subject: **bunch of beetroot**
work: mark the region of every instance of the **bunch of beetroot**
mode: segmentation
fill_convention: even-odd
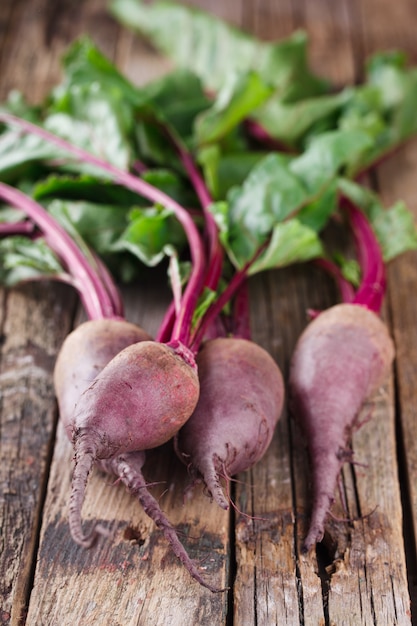
[[[300,60],[298,38],[284,44],[298,52],[288,59],[299,64],[279,76],[293,76],[305,90],[293,104],[311,112],[308,124],[301,124],[290,138],[283,98],[290,85],[270,85],[261,70],[236,77],[221,90],[220,84],[204,84],[215,95],[207,96],[195,74],[179,73],[139,94],[89,43],[82,42],[67,56],[73,72],[67,92],[55,94],[57,110],[42,123],[28,110],[23,117],[0,111],[0,121],[8,130],[5,164],[0,161],[2,180],[14,179],[16,171],[40,162],[40,167],[66,173],[67,179],[32,186],[33,197],[5,182],[0,182],[0,198],[20,216],[0,226],[0,236],[17,235],[37,245],[42,242],[53,255],[58,269],[55,278],[66,281],[78,291],[89,320],[68,335],[56,360],[54,380],[61,418],[76,455],[69,506],[69,527],[75,542],[88,549],[106,529],[97,525],[88,535],[83,531],[81,511],[88,478],[94,464],[121,479],[165,536],[175,554],[198,582],[215,592],[186,553],[175,530],[148,489],[142,473],[146,451],[173,440],[176,453],[219,506],[225,509],[230,505],[229,482],[232,476],[248,469],[261,459],[272,439],[284,402],[284,380],[274,359],[250,338],[246,280],[255,273],[315,258],[337,279],[344,302],[316,315],[299,340],[293,356],[288,383],[290,408],[304,430],[312,464],[313,502],[310,527],[303,547],[306,552],[322,538],[340,470],[349,456],[348,443],[363,403],[387,377],[394,355],[393,344],[379,315],[385,290],[384,263],[395,253],[384,254],[373,229],[383,213],[374,198],[348,179],[358,175],[415,130],[404,131],[403,117],[409,103],[408,78],[401,67],[395,67],[408,89],[370,130],[356,119],[357,103],[366,104],[366,89],[377,89],[381,65],[363,89],[323,96],[324,82],[314,78]],[[76,183],[91,195],[107,183],[137,199],[171,212],[184,237],[186,263],[180,264],[167,236],[172,300],[155,338],[125,319],[118,289],[99,251],[68,233],[36,197],[57,185],[71,194],[73,171],[84,174]],[[75,143],[46,128],[61,124],[63,111],[80,94],[86,98],[104,97],[109,107],[130,107],[145,160],[129,160],[124,150],[113,159],[103,157],[106,145],[94,153],[82,147],[83,133]],[[354,288],[327,254],[318,233],[339,210],[346,216],[356,244],[362,281]],[[400,241],[395,254],[417,246],[416,230],[402,207],[390,213]],[[170,97],[191,82],[191,92],[182,115],[169,107]],[[177,177],[185,177],[199,208],[178,201]],[[251,38],[244,44],[271,61],[284,58],[270,53],[276,44],[259,46]],[[13,142],[26,147],[24,137],[32,138],[25,161],[8,153]],[[165,166],[172,159],[178,171],[151,174],[153,161]],[[190,110],[195,132],[190,141]],[[86,74],[94,72],[94,90]],[[384,58],[391,71],[397,62]],[[232,31],[230,45],[239,44]],[[77,118],[74,129],[84,128]],[[113,89],[105,89],[110,76]],[[317,106],[325,96],[326,107]],[[121,132],[117,144],[125,143]]]
[[[202,198],[206,230],[206,245],[188,213],[173,200],[135,176],[120,171],[51,134],[22,120],[4,116],[7,120],[95,164],[138,192],[173,208],[187,235],[192,262],[192,269],[184,291],[173,281],[174,298],[155,341],[142,329],[125,320],[117,288],[100,261],[88,258],[67,233],[41,205],[28,196],[4,183],[0,183],[0,197],[31,220],[14,224],[15,234],[26,232],[34,238],[33,224],[65,268],[66,280],[78,290],[89,319],[74,330],[64,341],[55,365],[54,380],[60,415],[75,452],[75,462],[69,506],[69,525],[74,540],[86,549],[94,544],[98,533],[105,534],[107,530],[97,525],[88,536],[83,533],[81,522],[81,510],[88,477],[94,464],[119,477],[139,500],[146,512],[163,532],[175,553],[195,579],[212,591],[220,591],[204,581],[182,546],[176,532],[148,490],[142,474],[146,450],[160,446],[175,437],[177,454],[204,482],[211,496],[225,509],[230,505],[219,484],[222,477],[227,481],[236,473],[248,469],[260,459],[270,443],[283,406],[284,394],[282,375],[276,363],[267,352],[248,338],[248,328],[237,324],[228,335],[202,341],[207,333],[211,338],[221,310],[238,291],[246,277],[246,272],[237,273],[234,280],[195,325],[193,318],[196,305],[205,288],[216,289],[221,276],[223,256],[214,222],[207,210],[207,191],[189,155],[183,153],[182,157]],[[14,234],[12,225],[3,234]]]
[[[85,548],[93,546],[98,533],[106,534],[106,530],[98,525],[86,536],[81,526],[81,511],[87,479],[94,463],[120,478],[163,532],[173,550],[194,578],[213,591],[219,591],[204,581],[179,540],[178,535],[147,488],[142,473],[146,451],[174,438],[176,452],[193,474],[203,481],[208,493],[224,509],[230,505],[221,483],[252,466],[262,457],[270,443],[283,406],[284,386],[280,369],[269,354],[249,339],[245,283],[251,264],[238,272],[195,324],[195,308],[206,287],[216,291],[222,274],[223,254],[215,224],[208,210],[210,196],[189,154],[182,150],[181,157],[203,205],[204,239],[188,213],[174,201],[140,179],[115,168],[29,123],[9,117],[8,121],[19,124],[26,132],[36,133],[81,158],[88,159],[137,192],[172,206],[187,235],[193,267],[184,291],[173,281],[174,298],[155,341],[142,329],[125,320],[117,288],[103,265],[91,252],[89,259],[60,225],[36,201],[4,183],[0,183],[0,197],[25,214],[34,227],[26,221],[15,224],[16,232],[26,230],[31,237],[36,227],[65,268],[70,283],[78,289],[89,319],[66,338],[56,361],[54,381],[62,421],[76,452],[69,509],[69,525],[74,540]],[[338,474],[346,458],[345,449],[364,400],[382,383],[393,358],[393,346],[386,329],[378,317],[385,288],[384,266],[378,243],[363,213],[347,200],[344,206],[352,224],[362,268],[362,283],[356,294],[339,275],[345,302],[319,314],[299,340],[292,360],[289,384],[291,405],[306,434],[313,467],[314,502],[311,526],[303,547],[306,551],[323,536],[325,517],[331,506]],[[236,309],[226,322],[222,310],[231,299]]]

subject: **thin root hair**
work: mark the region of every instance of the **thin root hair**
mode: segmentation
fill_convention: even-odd
[[[269,521],[265,518],[264,518],[248,514],[239,509],[237,505],[233,500],[230,494],[230,483],[232,480],[227,473],[223,462],[222,467],[223,472],[221,474],[219,471],[219,476],[225,480],[225,485],[226,497],[229,502],[235,511],[240,515],[248,519],[255,521],[265,521],[263,522]]]

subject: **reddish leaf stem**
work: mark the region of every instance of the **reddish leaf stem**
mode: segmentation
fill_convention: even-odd
[[[362,272],[362,276],[361,283],[355,295],[353,303],[362,305],[375,312],[379,313],[381,309],[386,287],[386,276],[384,263],[382,253],[377,239],[372,229],[368,220],[362,211],[355,207],[353,203],[346,198],[342,198],[342,205],[348,214],[353,232],[356,246],[358,259]]]
[[[178,220],[181,224],[186,234],[189,246],[192,263],[192,272],[183,295],[181,309],[175,321],[170,339],[187,345],[189,341],[193,314],[204,276],[205,258],[203,247],[198,230],[188,212],[178,203],[162,191],[142,179],[111,164],[91,153],[70,143],[43,128],[25,120],[7,113],[0,113],[0,123],[18,125],[24,132],[35,134],[48,142],[73,155],[82,161],[92,164],[108,175],[115,182],[135,192],[156,204],[160,204],[172,210]]]
[[[88,263],[76,244],[68,234],[40,204],[19,190],[0,182],[0,197],[14,207],[24,212],[37,226],[44,234],[48,244],[64,263],[71,275],[83,301],[86,311],[91,319],[97,319],[117,316],[107,292],[98,276]]]

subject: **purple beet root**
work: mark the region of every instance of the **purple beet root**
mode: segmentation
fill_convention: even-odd
[[[222,508],[227,509],[229,504],[220,483],[221,476],[226,479],[235,474],[249,469],[262,457],[270,443],[283,406],[284,388],[281,372],[274,360],[265,350],[253,342],[245,339],[227,338],[219,338],[206,341],[197,356],[200,384],[200,398],[193,414],[179,432],[175,441],[176,452],[181,460],[198,476],[202,478],[210,494]]]
[[[364,403],[387,378],[394,355],[393,343],[384,324],[375,313],[360,305],[352,304],[339,304],[322,313],[310,323],[298,341],[292,358],[289,381],[290,404],[293,413],[304,431],[308,447],[312,471],[313,501],[309,530],[303,544],[304,553],[323,538],[325,520],[333,501],[338,476],[346,457],[346,449],[353,429],[358,426],[357,418]]]

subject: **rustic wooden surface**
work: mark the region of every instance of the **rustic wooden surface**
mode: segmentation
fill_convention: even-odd
[[[415,373],[417,369],[417,253],[409,253],[391,264],[384,317],[396,342],[397,357],[390,380],[364,412],[374,416],[353,438],[356,465],[344,467],[342,486],[352,521],[346,523],[340,501],[336,501],[324,540],[314,555],[302,556],[299,547],[309,516],[308,466],[303,439],[285,410],[271,447],[262,462],[238,479],[234,494],[238,512],[223,513],[198,490],[184,497],[187,476],[169,447],[149,455],[146,470],[149,481],[162,482],[153,489],[166,513],[181,531],[187,549],[213,584],[231,586],[230,592],[215,595],[197,585],[171,555],[163,539],[124,488],[95,472],[83,511],[86,523],[95,518],[107,521],[114,533],[113,541],[103,540],[88,553],[74,544],[68,533],[66,503],[68,498],[72,451],[59,425],[52,382],[53,362],[63,339],[78,319],[77,302],[71,290],[47,284],[0,292],[0,624],[55,626],[211,625],[402,626],[417,622],[416,584],[417,458]],[[375,50],[400,47],[417,63],[417,5],[414,0],[198,0],[190,1],[266,39],[290,34],[297,27],[309,32],[311,63],[315,69],[339,85],[360,79],[365,57]],[[145,42],[118,26],[107,13],[105,0],[0,0],[0,100],[16,87],[36,103],[59,80],[59,58],[70,42],[83,31],[88,33],[134,82],[141,83],[169,69],[169,63],[156,55]],[[303,267],[269,273],[251,282],[253,337],[274,356],[286,375],[295,340],[307,322],[306,308],[322,308],[337,300],[335,289],[316,269]],[[402,197],[417,216],[417,141],[411,141],[396,156],[378,168],[372,180],[387,203]],[[169,297],[160,278],[161,288],[155,280],[125,290],[128,317],[154,332]]]

